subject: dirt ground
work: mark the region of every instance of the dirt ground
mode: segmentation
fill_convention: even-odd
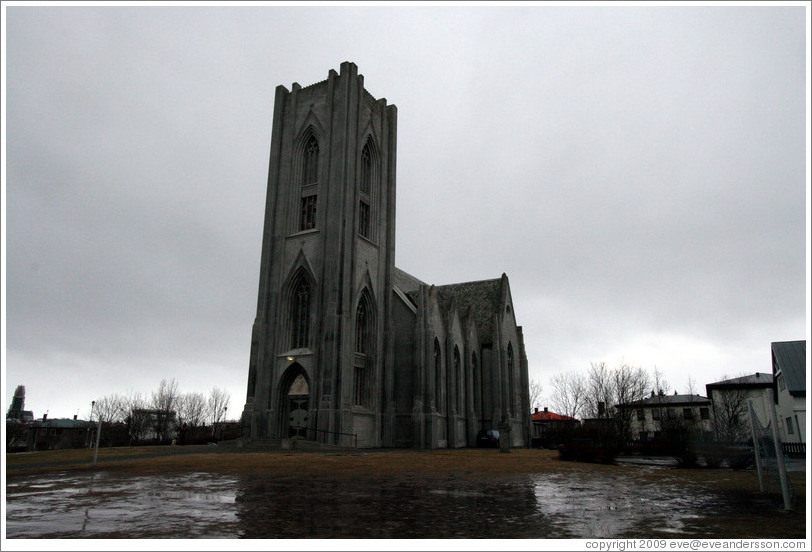
[[[531,476],[537,480],[580,480],[623,481],[625,487],[680,489],[686,496],[702,493],[720,497],[722,508],[691,520],[690,535],[707,538],[806,538],[807,493],[805,472],[791,472],[790,477],[797,500],[795,510],[782,511],[780,496],[775,489],[767,493],[760,493],[757,474],[754,470],[649,468],[626,465],[606,465],[560,461],[556,451],[533,449],[515,449],[509,453],[483,449],[439,450],[435,451],[396,450],[308,452],[300,451],[223,451],[217,447],[144,447],[100,450],[98,466],[91,465],[92,451],[60,451],[7,455],[7,477],[9,481],[38,474],[91,471],[114,472],[117,476],[132,475],[203,473],[245,476],[257,476],[297,480],[344,481],[358,479],[406,482],[428,488],[452,482],[458,486],[470,480],[472,486],[483,478]],[[647,536],[658,535],[658,526],[646,527]]]

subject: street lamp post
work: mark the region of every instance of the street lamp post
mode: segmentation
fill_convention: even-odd
[[[96,465],[97,463],[98,452],[100,439],[101,427],[102,423],[101,414],[98,417],[98,427],[96,435],[96,441],[94,455],[93,464]]]
[[[91,410],[89,422],[87,429],[87,438],[86,440],[88,448],[92,447],[93,443],[91,434],[92,422],[93,413],[95,405],[95,399],[91,403]]]

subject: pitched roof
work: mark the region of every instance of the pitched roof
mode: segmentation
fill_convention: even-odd
[[[534,421],[568,421],[577,422],[577,419],[569,416],[563,415],[548,411],[542,411],[531,414],[531,419]]]
[[[635,401],[622,405],[616,405],[619,407],[630,407],[628,408],[643,407],[670,406],[682,406],[704,404],[710,404],[711,402],[707,397],[691,394],[674,394],[672,395],[665,394],[661,395],[656,395]]]
[[[452,300],[455,302],[461,316],[465,315],[469,308],[472,310],[480,339],[485,343],[489,342],[493,335],[493,317],[501,311],[502,285],[502,277],[497,279],[477,281],[440,286],[436,286],[440,299],[441,304],[445,310],[450,304]]]
[[[395,268],[393,274],[393,284],[406,294],[418,290],[421,285],[428,285],[415,277],[396,267]]]
[[[750,375],[718,381],[706,385],[706,388],[751,387],[771,387],[773,383],[773,375],[765,373],[756,373]]]
[[[805,340],[799,341],[775,342],[771,344],[773,368],[773,375],[779,371],[783,374],[787,388],[792,396],[805,396],[806,385],[805,366],[806,365]]]

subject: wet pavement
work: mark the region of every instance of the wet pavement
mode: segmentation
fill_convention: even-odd
[[[338,479],[322,477],[237,475],[203,473],[132,476],[113,472],[80,473],[59,472],[46,475],[9,477],[7,481],[6,524],[8,538],[508,538],[604,538],[647,534],[653,526],[662,534],[677,538],[691,536],[690,522],[698,517],[732,508],[720,497],[698,488],[686,492],[684,485],[677,488],[662,483],[647,485],[621,475],[507,475],[496,477],[449,477],[432,480],[404,475],[393,479],[380,476]]]

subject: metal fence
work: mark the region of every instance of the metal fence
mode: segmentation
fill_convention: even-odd
[[[317,435],[322,434],[341,436],[347,436],[352,437],[353,448],[358,448],[358,438],[357,434],[316,429],[317,428],[308,428],[308,432],[309,436],[312,440],[318,441]],[[310,435],[312,432],[312,438]]]
[[[782,443],[782,449],[784,454],[791,456],[805,456],[805,443]]]

